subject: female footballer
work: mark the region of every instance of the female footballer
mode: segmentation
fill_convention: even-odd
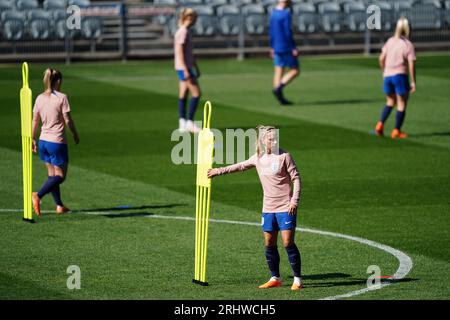
[[[70,113],[71,109],[66,95],[60,92],[62,79],[62,75],[60,71],[52,69],[47,69],[44,73],[44,79],[43,79],[45,91],[36,98],[35,104],[33,109],[32,132],[32,144],[33,152],[37,153],[39,148],[40,159],[45,163],[48,173],[48,178],[39,191],[32,194],[32,199],[34,211],[36,215],[41,216],[40,205],[41,200],[46,194],[51,193],[56,204],[56,213],[61,214],[70,211],[63,203],[61,199],[60,186],[65,179],[68,167],[68,150],[65,132],[65,126],[68,126],[72,133],[76,145],[79,143],[79,137],[73,120]],[[42,122],[41,132],[38,144],[36,141],[38,126],[40,121]]]
[[[179,131],[184,132],[188,131],[193,133],[201,131],[193,122],[195,113],[201,94],[200,88],[197,80],[200,76],[200,71],[193,55],[193,45],[192,34],[190,28],[195,24],[197,16],[196,12],[191,8],[185,8],[180,12],[179,23],[179,27],[175,34],[174,41],[174,59],[175,67],[179,80],[179,99],[178,103],[179,111]],[[191,99],[189,103],[189,112],[186,117],[186,108],[188,91],[191,93]]]
[[[407,136],[401,129],[405,116],[409,94],[416,92],[416,79],[415,64],[416,58],[414,46],[409,39],[410,33],[410,27],[407,18],[400,18],[397,23],[394,36],[389,39],[383,47],[379,60],[380,67],[383,72],[384,82],[384,91],[386,95],[386,104],[382,112],[381,117],[375,128],[377,135],[384,136],[384,123],[388,118],[394,106],[397,105],[395,128],[391,133],[391,138],[406,138]]]
[[[258,136],[255,154],[246,161],[225,167],[209,169],[208,178],[239,171],[243,171],[256,167],[264,192],[264,197],[262,219],[262,226],[264,238],[266,259],[271,275],[270,280],[258,288],[270,288],[282,285],[279,269],[280,258],[277,247],[277,237],[280,230],[283,244],[287,252],[294,275],[294,281],[291,287],[292,291],[303,289],[301,277],[301,258],[300,253],[294,241],[297,212],[301,187],[300,177],[293,158],[289,153],[277,148],[277,130],[270,126],[259,126]]]
[[[291,2],[290,0],[278,0],[278,4],[272,11],[270,18],[269,28],[270,36],[270,45],[271,49],[270,54],[274,64],[273,93],[280,103],[282,105],[289,105],[293,103],[285,99],[283,93],[283,88],[290,83],[293,79],[299,75],[299,68],[298,57],[299,53],[296,46],[291,28],[292,20],[290,8]],[[290,70],[287,73],[283,74],[286,67]]]

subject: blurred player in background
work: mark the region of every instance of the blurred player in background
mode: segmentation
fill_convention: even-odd
[[[174,49],[175,67],[179,80],[179,130],[182,132],[199,132],[200,130],[193,122],[194,117],[201,93],[199,85],[197,80],[200,76],[200,71],[193,55],[193,46],[192,33],[190,29],[196,22],[197,14],[192,8],[185,8],[180,12],[179,23],[179,27],[174,38]],[[189,103],[189,111],[186,116],[186,109],[188,93],[191,92],[191,99]]]
[[[385,106],[382,112],[381,117],[376,126],[375,131],[380,136],[384,135],[384,124],[396,104],[397,108],[395,127],[391,134],[391,138],[406,138],[407,136],[401,129],[405,116],[409,94],[416,92],[416,79],[415,64],[416,58],[414,46],[409,39],[410,35],[410,27],[407,18],[400,18],[397,23],[394,36],[389,39],[383,47],[379,60],[380,66],[383,72],[384,82],[384,91],[387,97]]]
[[[65,132],[65,126],[68,126],[72,133],[75,143],[79,144],[79,137],[73,120],[70,113],[71,109],[66,95],[60,92],[62,80],[62,74],[57,70],[51,69],[47,69],[44,74],[44,79],[43,79],[45,91],[36,98],[35,104],[33,109],[32,136],[33,153],[39,152],[41,160],[45,162],[48,173],[48,178],[39,191],[32,194],[33,207],[36,215],[40,216],[40,201],[46,194],[51,193],[56,205],[56,212],[59,214],[70,211],[63,203],[61,199],[60,186],[64,181],[66,177],[69,162],[67,142]],[[38,145],[36,139],[38,127],[40,120],[42,123],[41,132]]]
[[[290,290],[302,290],[301,271],[301,258],[300,253],[294,241],[298,205],[300,197],[301,187],[300,177],[294,160],[289,153],[278,148],[277,130],[270,126],[259,126],[256,149],[256,153],[247,160],[243,162],[220,168],[213,168],[208,171],[208,178],[226,174],[245,171],[255,166],[264,192],[264,197],[262,219],[262,227],[264,236],[266,260],[272,276],[269,281],[259,287],[263,289],[267,288],[278,287],[282,285],[279,268],[280,258],[277,246],[278,231],[281,231],[281,238],[289,259],[294,275],[294,281]]]
[[[293,79],[299,75],[299,66],[298,57],[299,53],[296,47],[291,27],[292,27],[292,20],[290,8],[291,4],[291,0],[278,0],[278,4],[272,11],[270,18],[269,30],[270,36],[270,43],[271,49],[270,54],[273,60],[274,64],[273,93],[281,105],[289,105],[293,103],[285,99],[283,93],[283,88],[290,83]],[[284,74],[284,69],[288,67],[288,72]]]

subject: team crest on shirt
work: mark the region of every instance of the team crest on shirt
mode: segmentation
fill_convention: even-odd
[[[273,162],[272,161],[271,166],[272,173],[277,173],[279,170],[279,163],[277,162]]]

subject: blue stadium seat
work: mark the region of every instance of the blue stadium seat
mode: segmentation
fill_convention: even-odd
[[[217,8],[216,10],[218,18],[218,26],[221,34],[229,36],[234,35],[238,35],[240,31],[241,22],[240,21],[241,17],[239,8],[235,6],[231,5],[225,5]]]
[[[293,13],[294,11],[293,22],[296,27],[297,27],[297,31],[301,33],[315,33],[318,29],[318,17],[315,6],[310,3],[298,3],[293,6]]]
[[[268,18],[262,5],[252,4],[242,6],[241,12],[244,16],[244,21],[245,29],[248,34],[255,35],[261,35],[266,33],[268,24]]]
[[[197,19],[196,23],[193,27],[193,33],[197,36],[214,36],[217,26],[217,20],[212,7],[208,6],[196,6],[192,8],[197,12]]]
[[[27,17],[28,18],[27,22],[27,26],[28,32],[31,36],[32,39],[44,40],[49,38],[51,34],[51,20],[52,18],[50,12],[40,9],[35,9],[37,10],[32,10],[28,12]]]
[[[411,24],[414,29],[440,29],[444,26],[444,21],[442,20],[441,11],[442,7],[440,2],[436,0],[428,0],[419,2],[413,4],[410,11],[409,16]]]
[[[67,1],[65,0],[45,0],[43,3],[43,8],[47,10],[64,9],[67,7]]]
[[[366,29],[366,23],[367,19],[366,6],[361,2],[357,2],[354,1],[350,2],[345,2],[342,4],[343,8],[345,24],[348,29],[353,32],[364,32]]]
[[[10,41],[15,41],[19,40],[23,38],[25,33],[25,26],[26,18],[24,12],[12,11],[4,11],[1,15],[1,19],[3,22],[3,37]]]
[[[159,5],[177,5],[178,3],[178,1],[176,0],[154,0],[154,2],[152,3]]]
[[[337,3],[333,2],[323,2],[318,4],[319,19],[322,30],[326,32],[335,33],[342,31],[341,15],[341,11],[340,7]]]

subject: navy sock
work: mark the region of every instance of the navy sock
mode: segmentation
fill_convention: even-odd
[[[393,107],[390,107],[386,105],[383,110],[380,118],[380,121],[384,124],[386,120],[387,120],[393,109]]]
[[[45,182],[41,188],[38,193],[38,197],[41,199],[47,194],[51,192],[55,186],[59,186],[63,181],[63,178],[59,176],[52,176],[54,177],[49,177],[46,182]]]
[[[62,199],[61,201],[60,188],[60,184],[59,184],[55,186],[54,187],[51,191],[52,196],[56,205],[61,206],[63,206]]]
[[[397,111],[396,116],[396,123],[395,128],[399,130],[400,130],[401,127],[404,121],[405,115],[405,111],[401,112],[402,111]]]
[[[188,118],[189,120],[193,120],[197,106],[199,102],[200,97],[192,97],[189,104],[189,114]]]
[[[279,269],[280,258],[278,250],[276,246],[266,246],[265,249],[266,263],[267,261],[268,266],[272,276],[278,277],[280,276]]]
[[[283,93],[282,92],[282,91],[285,85],[281,83],[280,84],[275,90],[277,94]]]
[[[179,118],[181,118],[185,119],[186,117],[186,106],[187,98],[185,97],[183,98],[179,98],[178,102],[179,112]]]
[[[301,256],[299,251],[295,243],[294,243],[289,246],[285,248],[289,259],[289,261],[295,277],[301,277]]]

